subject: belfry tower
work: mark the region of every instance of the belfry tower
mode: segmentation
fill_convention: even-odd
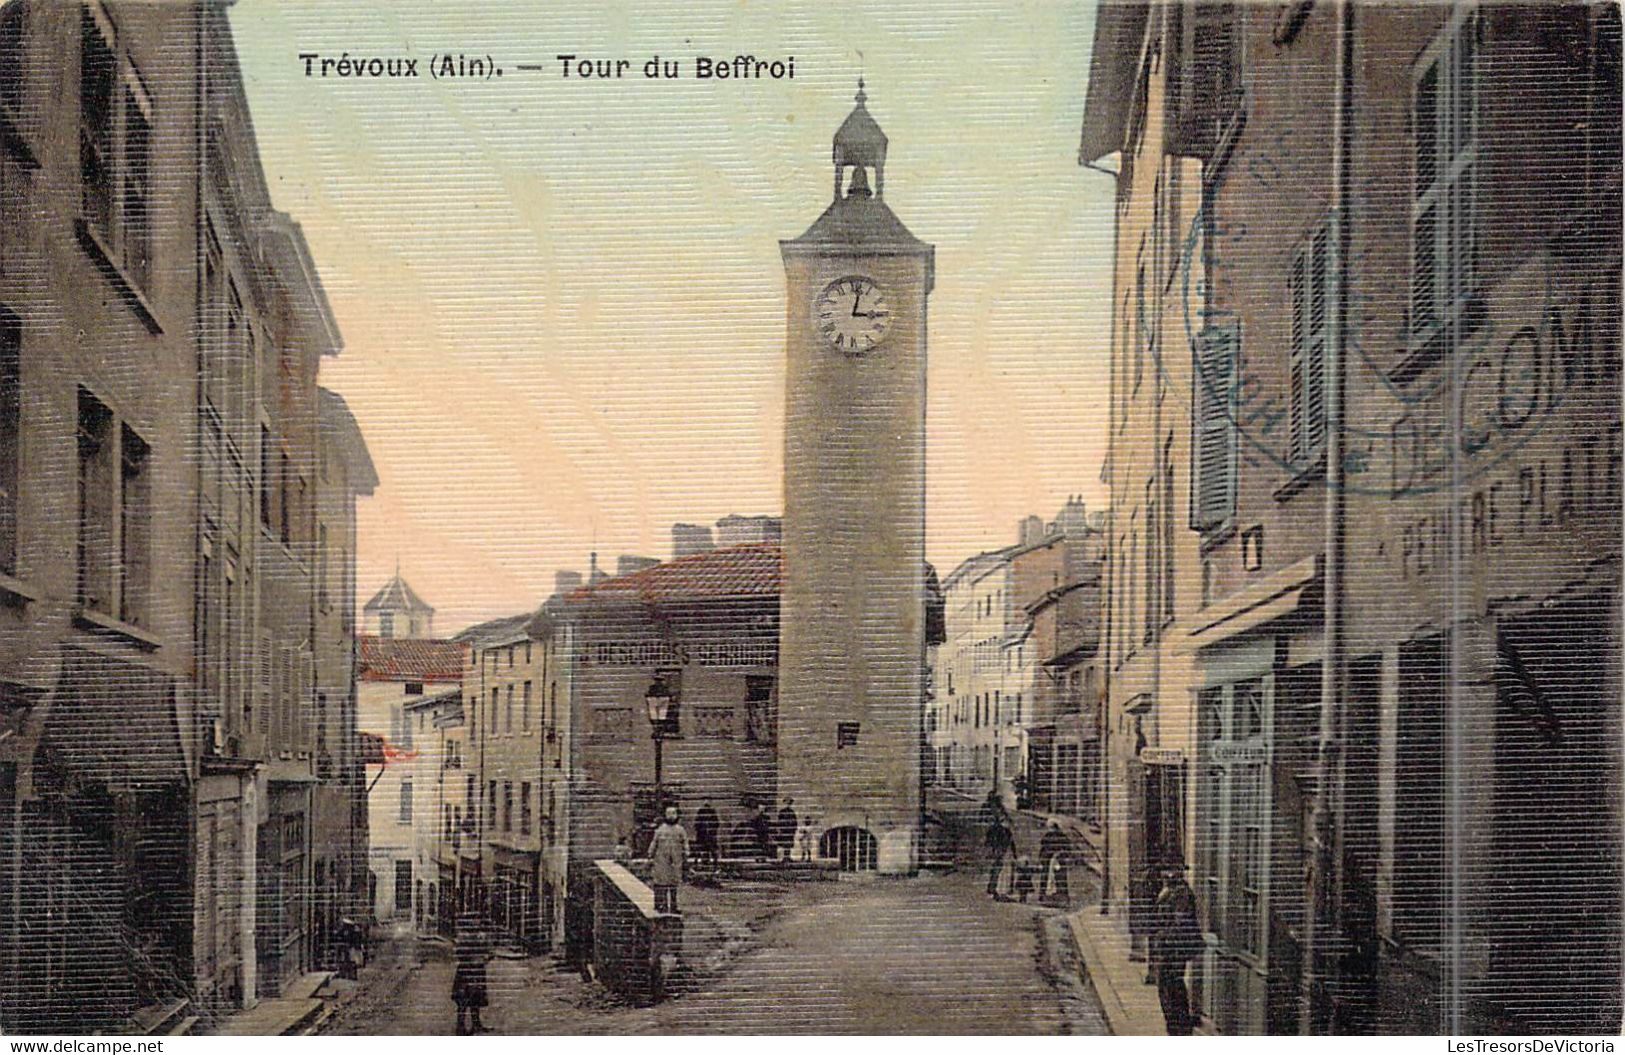
[[[801,237],[780,242],[787,288],[787,357],[779,712],[780,796],[793,797],[798,812],[813,819],[822,854],[841,857],[846,867],[908,873],[917,867],[925,644],[925,448],[927,300],[933,284],[934,248],[916,239],[884,202],[887,137],[868,110],[861,79],[855,105],[833,139],[834,199]]]

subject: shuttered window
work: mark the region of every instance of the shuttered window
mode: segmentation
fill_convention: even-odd
[[[1330,248],[1331,232],[1329,221],[1321,223],[1294,256],[1289,275],[1291,312],[1289,462],[1300,471],[1309,467],[1323,452],[1326,431],[1325,368],[1332,305]]]
[[[1234,516],[1236,497],[1237,435],[1235,418],[1239,349],[1239,326],[1233,322],[1205,327],[1195,342],[1196,391],[1193,403],[1193,480],[1192,527],[1206,532],[1227,523]]]
[[[1476,265],[1475,196],[1477,151],[1476,90],[1480,22],[1471,9],[1460,10],[1425,52],[1416,69],[1413,90],[1413,156],[1411,332],[1413,348],[1442,348],[1434,342],[1453,324],[1463,321],[1460,309],[1473,288]]]

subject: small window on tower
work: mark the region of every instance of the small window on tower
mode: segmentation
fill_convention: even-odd
[[[836,732],[837,749],[857,746],[860,730],[860,722],[838,722]]]

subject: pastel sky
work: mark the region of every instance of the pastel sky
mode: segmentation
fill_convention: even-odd
[[[777,240],[799,235],[829,202],[831,136],[850,108],[859,71],[867,78],[870,109],[890,137],[886,199],[914,233],[937,247],[937,284],[930,303],[928,555],[943,575],[970,554],[1012,542],[1021,515],[1052,516],[1070,493],[1100,504],[1110,314],[1112,181],[1076,163],[1094,5],[911,0],[883,5],[792,1],[503,3],[360,0],[242,0],[229,9],[274,204],[302,223],[347,344],[322,376],[356,411],[382,481],[360,510],[359,591],[369,596],[395,567],[438,609],[437,631],[532,607],[549,593],[555,569],[585,569],[589,553],[670,556],[670,524],[781,510],[784,282]],[[300,53],[391,58],[490,54],[505,73],[489,81],[307,77]],[[693,59],[795,56],[794,80],[694,80]],[[633,60],[628,77],[597,83],[562,78],[555,55]],[[683,62],[682,79],[645,81],[640,66],[654,55]]]

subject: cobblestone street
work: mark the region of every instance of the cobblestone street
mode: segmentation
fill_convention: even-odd
[[[1058,912],[987,900],[975,872],[942,876],[792,885],[736,884],[725,890],[685,889],[685,954],[698,975],[682,995],[652,1008],[630,1007],[547,958],[495,959],[490,966],[491,1005],[484,1020],[496,1033],[613,1034],[682,1033],[1100,1034],[1106,1031],[1093,998],[1080,983]],[[451,1034],[450,956],[443,947],[423,945],[425,962],[382,962],[368,973],[358,994],[330,1023],[328,1034]],[[396,956],[410,956],[409,943],[393,950]]]

